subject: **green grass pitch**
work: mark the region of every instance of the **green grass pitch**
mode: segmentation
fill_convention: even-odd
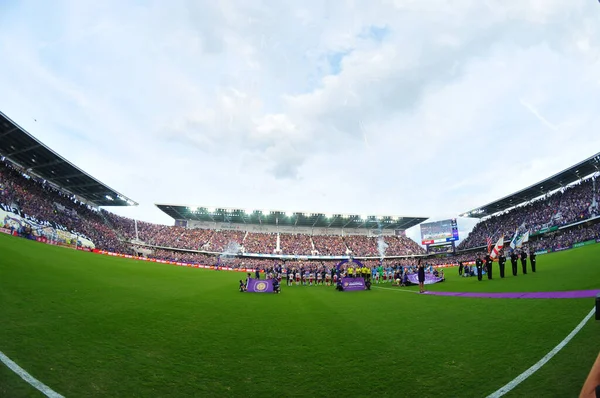
[[[594,305],[594,299],[486,299],[428,296],[383,289],[342,293],[326,287],[285,287],[280,295],[238,293],[237,284],[243,273],[202,270],[115,258],[54,247],[0,235],[0,350],[39,380],[64,396],[143,397],[153,396],[244,397],[354,396],[483,397],[495,391],[542,358],[580,322]],[[437,290],[474,291],[544,291],[600,288],[600,244],[565,252],[538,256],[538,273],[479,282],[474,278],[458,278],[456,269],[446,269],[447,282],[430,287]],[[600,322],[591,320],[559,354],[507,396],[520,397],[545,396],[576,396],[599,350]],[[39,393],[0,363],[0,397],[41,397]]]

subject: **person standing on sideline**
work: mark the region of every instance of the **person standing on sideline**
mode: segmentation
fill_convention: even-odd
[[[511,257],[512,270],[513,276],[517,276],[518,260],[518,256],[514,250],[513,252],[512,250],[510,258]]]
[[[483,261],[480,259],[482,258],[477,257],[475,263],[477,271],[477,275],[478,281],[481,281],[482,279],[482,273]]]
[[[522,270],[523,274],[527,274],[527,253],[523,250],[520,257],[521,259]]]
[[[502,251],[499,257],[499,261],[500,277],[503,278],[505,277],[505,271],[506,257],[504,256],[504,252]]]
[[[421,259],[419,259],[418,264],[418,278],[420,294],[425,292],[424,288],[425,276],[425,269],[423,264],[421,263]]]
[[[485,257],[485,261],[486,269],[488,280],[491,280],[492,278],[492,268],[493,262],[491,257],[488,253]]]
[[[461,275],[462,277],[463,273],[464,266],[462,261],[459,261],[459,266],[458,271],[460,277]]]
[[[530,260],[531,264],[531,268],[532,272],[536,273],[536,256],[535,251],[531,251],[529,255]]]

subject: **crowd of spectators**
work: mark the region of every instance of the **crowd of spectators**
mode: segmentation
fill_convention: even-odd
[[[550,234],[543,235],[538,239],[529,243],[528,246],[529,250],[539,251],[544,250],[555,250],[569,247],[576,243],[584,242],[586,241],[600,239],[600,223],[597,223],[590,226],[581,225],[561,231]]]
[[[295,234],[282,233],[280,236],[280,249],[282,254],[303,255],[311,255],[314,251],[312,242],[310,236],[305,234]]]
[[[484,220],[477,224],[467,238],[458,245],[459,250],[467,249],[486,245],[488,236],[494,241],[503,235],[508,239],[512,238],[518,228],[534,232],[546,227],[561,226],[580,221],[599,214],[597,199],[600,192],[597,186],[594,192],[595,180],[591,178],[568,187],[551,195]]]
[[[344,237],[344,241],[346,245],[351,251],[353,256],[379,256],[377,238],[370,237],[363,235],[351,235]],[[385,251],[388,244],[383,244],[384,248],[381,249]]]
[[[348,249],[342,237],[338,235],[315,235],[312,237],[315,248],[319,255],[326,256],[335,256],[346,255]]]
[[[67,231],[90,240],[100,249],[128,254],[134,253],[131,242],[138,240],[137,244],[156,246],[164,249],[150,248],[149,257],[171,261],[198,263],[206,265],[222,264],[228,266],[245,268],[271,266],[282,260],[268,260],[234,256],[240,252],[269,254],[276,253],[278,235],[273,233],[260,233],[225,230],[193,229],[149,223],[119,216],[104,210],[97,210],[56,189],[48,183],[26,175],[7,163],[0,161],[0,206],[15,212],[38,225],[49,226],[59,230]],[[563,225],[586,219],[597,213],[595,185],[591,179],[570,187],[553,195],[480,222],[458,248],[465,249],[486,245],[486,238],[491,236],[494,241],[503,233],[507,240],[513,235],[516,228],[523,225],[531,232],[546,227]],[[349,254],[358,257],[366,256],[380,257],[380,238],[384,241],[385,256],[408,256],[425,254],[425,250],[414,241],[404,236],[371,237],[363,235],[350,236],[289,234],[280,233],[279,238],[280,254],[310,255],[314,254],[339,256]],[[600,224],[572,228],[544,235],[529,242],[528,250],[550,250],[564,248],[585,240],[600,238]],[[435,265],[471,261],[482,253],[477,252],[459,253],[455,256],[445,257],[435,249],[429,253],[441,255],[428,258],[428,262]],[[297,262],[294,266],[331,267],[334,261]],[[163,248],[199,250],[228,254],[220,256],[165,249]],[[397,261],[386,259],[383,263],[398,265],[414,265],[415,259]],[[367,260],[367,266],[372,267],[379,265],[379,260]]]
[[[246,253],[250,253],[273,254],[276,248],[277,242],[277,235],[272,233],[248,233],[244,242],[244,249]]]
[[[99,212],[54,188],[49,184],[29,176],[25,176],[6,162],[0,162],[0,182],[2,186],[0,201],[6,208],[10,208],[24,218],[49,224],[59,230],[67,231],[90,240],[99,246],[116,251],[127,250],[127,246],[122,241],[114,230],[107,226]]]
[[[244,231],[226,230],[219,231],[215,231],[210,239],[208,247],[209,251],[221,253],[224,252],[230,253],[234,252],[237,253],[241,252],[241,248],[244,240],[245,233]],[[191,229],[190,231],[196,231],[198,230]],[[205,232],[209,230],[207,230],[200,230]]]
[[[403,235],[397,236],[387,236],[384,238],[387,245],[386,255],[390,256],[413,255],[421,255],[425,253],[425,251],[418,243],[411,239]]]

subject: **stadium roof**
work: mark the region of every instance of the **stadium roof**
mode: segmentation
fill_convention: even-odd
[[[0,155],[25,169],[27,173],[40,177],[89,202],[98,206],[119,206],[138,205],[135,202],[100,182],[65,159],[46,146],[6,116],[0,111]]]
[[[462,217],[467,217],[482,218],[500,212],[529,201],[566,186],[590,175],[600,171],[600,152],[591,157],[552,176],[517,192],[481,207],[460,215]]]
[[[251,210],[217,207],[213,208],[204,206],[197,207],[193,206],[162,204],[156,204],[157,207],[175,220],[187,220],[230,223],[291,226],[325,228],[344,228],[391,229],[404,230],[425,221],[427,217],[384,216],[333,214],[302,212],[291,212],[264,210]]]

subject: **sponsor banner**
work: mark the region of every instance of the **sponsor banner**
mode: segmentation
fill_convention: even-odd
[[[534,236],[557,231],[559,227],[558,226],[555,226],[548,228],[549,227],[543,228],[531,234],[531,236]]]
[[[437,283],[442,281],[442,278],[438,277],[436,277],[431,273],[425,273],[425,279],[424,284],[427,285]],[[415,273],[413,274],[409,274],[408,277],[408,281],[414,284],[418,284],[419,283],[418,279],[418,275],[419,274]]]
[[[344,291],[348,291],[363,290],[366,288],[364,278],[360,277],[356,278],[343,277],[341,281]]]
[[[247,292],[262,293],[273,293],[273,280],[265,280],[249,278],[247,286]]]
[[[548,250],[538,250],[540,251],[535,251],[536,256],[537,255],[546,254],[548,253]]]
[[[552,249],[553,252],[558,252],[566,250],[573,248],[569,245],[570,246],[561,247]]]
[[[4,228],[0,228],[0,233],[9,234],[9,235],[11,234],[11,230],[9,229]]]
[[[589,240],[587,241],[576,243],[573,245],[573,248],[577,248],[585,246],[596,243],[596,240]]]

